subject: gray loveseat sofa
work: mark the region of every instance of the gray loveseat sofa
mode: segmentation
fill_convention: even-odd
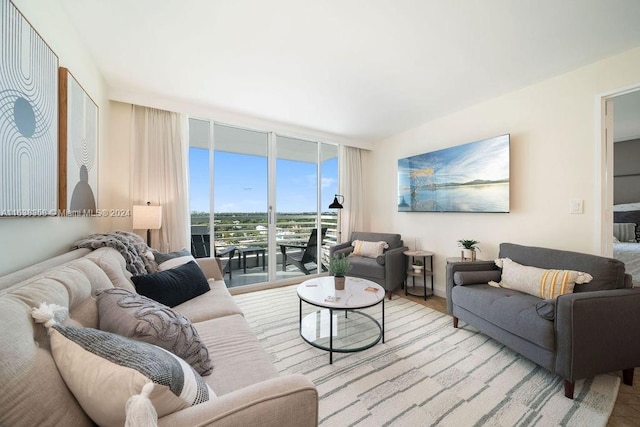
[[[392,295],[393,290],[399,286],[403,285],[406,275],[406,271],[404,251],[409,249],[404,245],[400,234],[367,232],[353,232],[349,241],[338,244],[330,249],[330,255],[332,258],[335,254],[350,255],[351,267],[347,275],[367,279],[379,284],[387,291],[390,299]],[[352,243],[356,240],[371,242],[386,241],[389,246],[382,255],[375,258],[371,258],[351,255],[354,249]]]
[[[634,368],[640,365],[640,289],[631,287],[631,277],[625,273],[624,264],[618,260],[587,254],[559,250],[502,243],[499,252],[499,258],[509,258],[519,264],[547,269],[574,270],[588,273],[594,277],[589,283],[576,285],[574,292],[548,300],[511,289],[489,286],[488,281],[500,281],[501,272],[494,262],[460,262],[447,265],[447,310],[453,317],[454,327],[458,327],[459,318],[565,380],[565,396],[573,398],[575,380],[615,371],[622,371],[624,384],[632,385]]]
[[[30,310],[43,302],[58,304],[68,308],[70,326],[99,327],[99,312],[95,295],[98,291],[118,287],[135,291],[122,256],[114,249],[102,248],[94,251],[79,249],[0,278],[0,385],[0,426],[92,426],[93,422],[67,386],[53,358],[49,339],[42,325],[34,323]],[[173,308],[191,321],[207,349],[213,369],[210,375],[202,377],[218,397],[159,417],[159,426],[316,426],[318,422],[318,393],[312,382],[302,375],[279,375],[270,359],[249,327],[240,308],[229,293],[215,258],[196,260],[208,279],[210,290]],[[92,397],[96,405],[102,405],[105,399],[112,399],[113,390],[108,390],[102,395]],[[85,372],[92,369],[76,368]]]

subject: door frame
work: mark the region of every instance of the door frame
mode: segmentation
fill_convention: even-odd
[[[598,169],[596,188],[596,207],[599,207],[600,215],[596,215],[596,227],[594,247],[599,247],[601,256],[613,257],[613,194],[614,190],[613,173],[613,144],[614,136],[613,121],[614,109],[611,102],[616,97],[630,93],[640,91],[640,82],[634,84],[598,94],[596,98],[596,165]]]

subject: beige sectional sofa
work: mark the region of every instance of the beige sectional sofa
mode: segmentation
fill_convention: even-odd
[[[122,257],[115,249],[103,248],[94,251],[78,249],[0,278],[0,405],[0,426],[41,426],[50,425],[83,426],[93,424],[65,383],[52,356],[48,335],[44,327],[33,320],[31,310],[42,302],[53,303],[69,308],[69,325],[97,328],[99,323],[95,294],[98,290],[119,287],[135,290]],[[208,350],[213,368],[211,375],[202,377],[217,396],[210,400],[159,418],[158,424],[162,426],[315,426],[318,422],[318,395],[315,386],[303,375],[279,375],[245,320],[242,312],[229,293],[215,259],[202,259],[197,261],[208,279],[211,290],[173,308],[191,321]]]

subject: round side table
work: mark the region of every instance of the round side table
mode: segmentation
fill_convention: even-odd
[[[426,300],[428,296],[434,294],[433,252],[416,250],[409,250],[404,252],[404,254],[407,258],[407,271],[405,281],[405,295],[422,296]],[[414,260],[422,258],[423,266],[420,272],[415,271],[412,267]],[[422,278],[422,286],[416,284],[416,277]],[[429,277],[431,287],[427,290],[427,277]],[[430,260],[427,266],[427,258]]]

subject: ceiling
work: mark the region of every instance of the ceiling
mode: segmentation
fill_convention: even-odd
[[[634,0],[302,0],[59,0],[113,93],[129,93],[168,99],[329,133],[354,140],[375,141],[490,98],[560,74],[640,45],[640,1]]]

